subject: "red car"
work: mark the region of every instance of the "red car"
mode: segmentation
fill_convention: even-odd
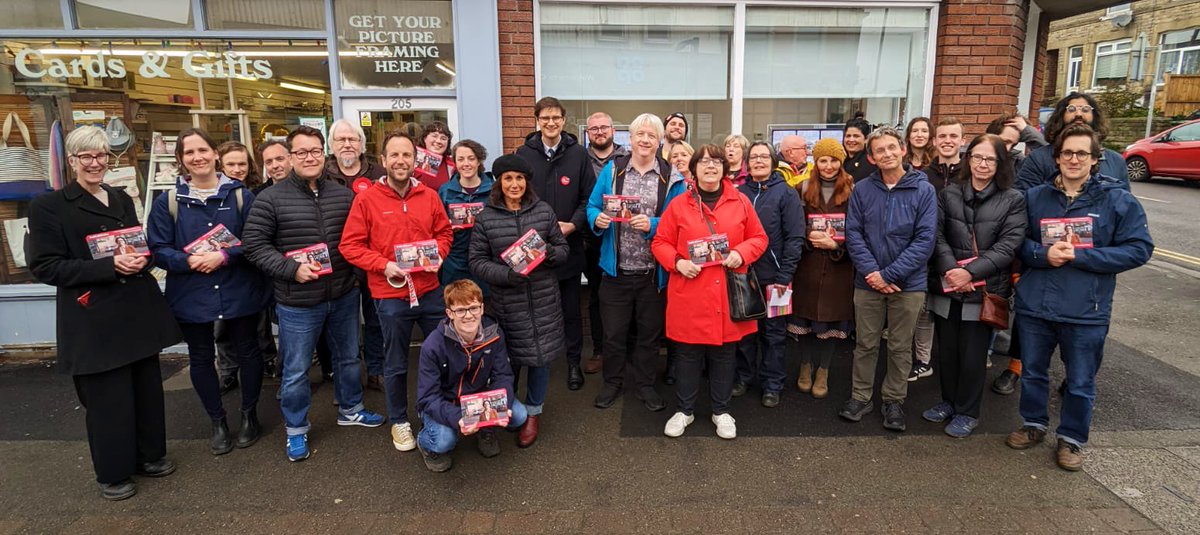
[[[1153,176],[1182,178],[1188,180],[1200,180],[1200,120],[1195,120],[1174,127],[1158,134],[1138,141],[1127,147],[1124,153],[1130,181],[1144,181]]]

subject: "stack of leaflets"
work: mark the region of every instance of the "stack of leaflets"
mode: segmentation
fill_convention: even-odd
[[[817,231],[825,232],[830,238],[836,241],[845,241],[846,214],[842,213],[816,213],[807,215],[807,222],[808,232]]]
[[[697,266],[702,268],[721,264],[729,254],[729,247],[727,235],[723,234],[716,234],[701,238],[688,241],[689,260]]]
[[[85,239],[93,258],[98,259],[124,254],[136,254],[146,256],[150,255],[146,236],[141,226],[135,226],[116,230],[89,235]]]
[[[454,167],[452,163],[444,159],[442,155],[435,154],[423,148],[419,147],[416,150],[414,170],[415,177],[419,180],[431,179],[437,177],[442,166],[446,165],[448,175],[452,175],[454,171]]]
[[[979,257],[971,257],[966,259],[958,260],[956,263],[959,268],[962,268],[969,264]],[[944,276],[942,279],[942,288],[944,293],[954,293],[954,289],[948,286],[947,286]],[[976,288],[984,286],[986,283],[985,279],[972,282],[972,286]]]
[[[222,224],[218,225],[186,246],[183,251],[193,254],[198,254],[218,251],[232,247],[241,246],[241,241],[235,236]]]
[[[618,195],[603,195],[603,202],[604,212],[611,218],[613,222],[627,222],[634,216],[642,214],[641,199],[639,196]]]
[[[448,205],[448,214],[452,228],[456,230],[472,228],[475,222],[475,218],[484,209],[484,203],[477,202],[475,203],[452,203]]]
[[[416,242],[394,245],[394,252],[396,261],[400,269],[406,272],[417,272],[424,271],[437,272],[443,260],[439,256],[437,240],[425,240]]]
[[[327,244],[323,243],[319,243],[314,245],[285,253],[286,257],[290,258],[298,263],[307,264],[314,273],[318,275],[328,274],[333,272],[332,262]]]
[[[1093,248],[1093,221],[1091,217],[1086,217],[1047,219],[1040,220],[1041,240],[1042,244],[1048,247],[1057,242],[1067,242],[1078,248]]]
[[[545,260],[547,245],[535,229],[531,229],[501,254],[501,258],[517,272],[526,276]]]
[[[506,390],[502,389],[493,390],[460,396],[460,405],[462,413],[463,426],[481,428],[499,426],[507,426],[509,422],[507,396]]]

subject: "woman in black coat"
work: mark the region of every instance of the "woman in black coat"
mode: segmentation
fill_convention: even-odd
[[[145,254],[115,254],[107,239],[97,240],[100,257],[95,259],[86,237],[139,225],[133,202],[126,193],[103,184],[110,156],[106,133],[97,127],[77,127],[67,136],[65,146],[70,164],[78,179],[59,190],[33,200],[30,219],[30,268],[37,280],[56,287],[58,370],[72,376],[80,402],[86,411],[86,425],[93,464],[103,498],[116,501],[136,494],[132,475],[159,477],[173,473],[175,465],[166,459],[165,420],[159,358],[160,349],[181,342],[182,334],[150,270],[148,259]],[[144,233],[139,242],[145,247]]]
[[[1012,264],[1023,241],[1027,225],[1024,195],[1012,188],[1014,177],[1013,164],[1002,139],[994,135],[986,134],[978,137],[969,145],[958,183],[952,183],[940,192],[937,244],[931,261],[929,310],[933,315],[941,362],[940,382],[943,401],[924,413],[924,419],[934,422],[949,422],[944,429],[947,434],[957,438],[968,437],[978,423],[980,403],[985,382],[987,353],[994,329],[979,320],[984,290],[1006,299],[1012,294],[1010,278]]]
[[[531,170],[523,159],[514,155],[499,157],[493,164],[493,175],[497,178],[487,204],[477,218],[469,247],[469,266],[472,274],[491,286],[492,294],[488,309],[498,320],[507,337],[509,357],[514,367],[514,379],[519,377],[521,367],[528,367],[528,383],[525,403],[529,417],[518,435],[518,446],[527,447],[536,442],[539,420],[548,384],[550,363],[565,353],[564,320],[560,302],[559,285],[553,268],[568,257],[569,247],[559,228],[557,216],[551,206],[538,199],[529,185]],[[530,229],[535,229],[547,247],[541,263],[526,275],[517,272],[500,256]]]

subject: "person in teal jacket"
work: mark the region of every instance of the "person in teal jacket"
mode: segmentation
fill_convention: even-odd
[[[447,215],[451,213],[450,205],[464,203],[486,203],[495,180],[491,173],[482,169],[487,157],[486,149],[476,141],[465,139],[455,144],[451,150],[457,172],[439,188],[439,196],[443,202]],[[457,280],[470,279],[480,286],[486,297],[490,293],[488,285],[471,274],[468,263],[468,247],[473,227],[464,225],[465,228],[455,228],[452,246],[440,269],[440,281],[443,286]],[[473,217],[468,222],[473,226]]]

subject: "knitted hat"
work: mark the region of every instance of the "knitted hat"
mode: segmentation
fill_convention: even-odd
[[[507,154],[498,158],[493,162],[492,169],[492,173],[498,180],[504,172],[511,171],[515,171],[523,174],[527,180],[532,179],[532,170],[528,163],[522,158],[514,154]]]
[[[674,118],[679,118],[684,123],[685,129],[685,138],[690,128],[687,119],[682,112],[675,112],[670,114],[663,118],[663,122],[664,126]]]
[[[835,138],[823,138],[815,143],[812,152],[814,162],[823,156],[829,156],[841,162],[845,161],[847,155],[841,144]]]

